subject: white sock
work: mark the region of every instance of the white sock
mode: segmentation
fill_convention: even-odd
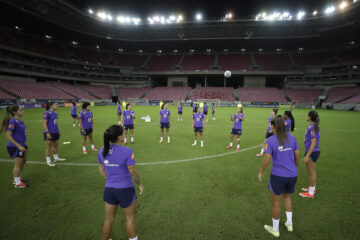
[[[204,144],[202,139],[201,142],[201,146],[205,145]]]
[[[279,219],[275,220],[277,219],[272,218],[273,224],[273,231],[278,232],[279,230]]]
[[[313,187],[310,186],[309,189],[309,194],[314,195],[315,190],[315,186]]]
[[[86,147],[84,145],[83,147],[83,151],[86,151]]]
[[[240,144],[237,144],[237,148],[240,148]]]
[[[135,141],[134,140],[133,136],[132,138],[131,136],[131,142]]]
[[[128,142],[127,141],[127,138],[124,138],[124,143]]]
[[[229,146],[230,144],[231,148],[233,146],[233,142],[230,142]]]
[[[17,185],[21,183],[21,178],[20,177],[16,177],[14,178],[16,185]]]
[[[264,153],[264,149],[262,147],[261,152],[262,155]]]
[[[170,141],[170,136],[168,136],[168,141]]]
[[[197,144],[197,140],[194,140],[194,144]]]
[[[73,127],[75,127],[75,123],[73,123]]]
[[[286,211],[287,220],[287,224],[292,225],[292,212],[288,212]]]
[[[129,238],[129,240],[138,240],[138,236],[134,237],[136,238]]]
[[[163,137],[160,137],[161,142],[163,139]]]
[[[55,161],[56,160],[58,159],[58,154],[54,154],[53,156]]]
[[[50,157],[46,157],[46,160],[48,163],[51,162],[51,158]]]
[[[92,144],[91,147],[93,150],[95,148],[94,144]]]

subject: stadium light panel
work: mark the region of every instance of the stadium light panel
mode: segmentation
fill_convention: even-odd
[[[46,33],[45,38],[50,39],[52,39],[52,36],[51,36],[47,34]]]
[[[196,19],[197,21],[201,21],[203,19],[202,14],[198,13],[196,15]]]
[[[74,45],[78,45],[78,42],[74,41],[72,41],[73,46]]]
[[[88,13],[92,15],[94,12],[91,8],[89,10],[88,8]]]
[[[173,51],[174,53],[178,53],[178,50],[174,49]]]
[[[297,49],[300,51],[303,51],[303,48],[301,47]]]
[[[314,10],[316,11],[313,11],[312,15],[315,16],[318,14],[318,11]]]
[[[193,53],[194,53],[195,50],[194,49],[190,49],[190,52]]]
[[[345,1],[344,1],[340,3],[339,6],[340,9],[345,9],[348,5],[349,4]]]
[[[325,9],[325,14],[331,14],[335,12],[336,10],[337,9],[333,6],[330,6]]]
[[[242,47],[241,52],[245,52],[246,50],[247,49],[243,48]]]
[[[138,51],[139,53],[143,53],[143,50],[139,49]]]
[[[119,52],[123,52],[123,49],[121,48],[118,49]]]
[[[227,52],[228,52],[228,49],[225,49],[222,51]]]
[[[302,20],[306,13],[303,11],[301,11],[297,13],[297,20]]]
[[[101,11],[102,12],[98,12],[97,15],[100,19],[105,20],[107,18],[107,14],[106,13]]]
[[[97,47],[95,48],[100,49],[100,46],[98,45],[95,46]]]
[[[264,50],[261,48],[259,48],[258,51],[261,52]]]
[[[157,50],[157,53],[162,53],[162,50]]]

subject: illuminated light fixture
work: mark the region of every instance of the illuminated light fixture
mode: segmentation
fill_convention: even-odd
[[[336,10],[337,9],[333,6],[331,6],[325,9],[325,14],[331,14],[335,12]]]
[[[107,13],[106,19],[110,21],[114,20],[113,19],[112,15],[108,14]]]
[[[100,46],[98,45],[95,46],[97,47],[95,48],[100,49]]]
[[[306,13],[303,11],[301,11],[297,13],[297,20],[302,20]]]
[[[211,49],[206,49],[206,53],[207,51],[208,53],[211,52]]]
[[[245,52],[246,50],[247,49],[243,48],[242,47],[241,52]]]
[[[344,1],[340,3],[339,6],[340,9],[345,9],[348,5],[349,4],[345,1]]]
[[[121,48],[118,49],[119,52],[123,52],[123,49]]]
[[[222,51],[227,52],[228,52],[228,49],[225,49]]]
[[[92,15],[94,13],[92,9],[90,9],[92,8],[88,9],[88,13]]]
[[[97,16],[103,20],[105,20],[107,18],[107,14],[104,12],[99,12],[98,11]]]
[[[301,47],[297,49],[300,51],[303,51],[303,47]]]
[[[46,33],[45,38],[50,39],[52,39],[52,36],[51,36],[47,34]]]
[[[356,43],[354,41],[350,41],[349,43],[350,45],[354,45]]]
[[[232,19],[233,18],[233,14],[230,12],[231,13],[227,13],[225,16],[225,19]]]
[[[78,42],[74,41],[72,41],[73,46],[74,45],[78,45]]]
[[[259,48],[258,51],[261,52],[264,50],[261,48]]]
[[[22,28],[16,25],[13,27],[17,30],[22,30]]]
[[[269,15],[265,12],[260,13],[256,15],[255,20],[256,21],[262,20],[263,21],[279,21],[290,20],[292,19],[292,15],[287,11],[286,11],[282,13],[276,11]]]
[[[193,53],[194,53],[194,49],[190,49],[190,52]]]
[[[174,49],[173,51],[174,53],[178,53],[178,50]]]
[[[157,50],[157,54],[158,52],[159,54],[162,53],[162,50]]]
[[[353,0],[353,4],[354,3],[358,2],[358,0]]]
[[[198,13],[197,13],[195,18],[196,18],[197,21],[201,21],[203,19],[202,14]]]
[[[139,53],[143,53],[143,50],[139,49],[138,51]]]
[[[318,14],[318,11],[314,10],[316,11],[313,11],[312,15],[315,16]]]
[[[276,50],[277,52],[281,52],[283,50],[281,48],[277,48]]]

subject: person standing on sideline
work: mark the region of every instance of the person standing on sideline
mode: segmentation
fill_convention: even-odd
[[[159,118],[159,122],[161,130],[160,143],[162,143],[163,142],[164,128],[166,128],[167,135],[168,139],[168,143],[170,143],[170,124],[171,126],[170,119],[170,111],[166,108],[168,107],[168,103],[165,102],[161,107],[162,107],[162,110],[160,110]]]
[[[305,144],[304,142],[306,152],[303,161],[307,168],[308,175],[309,179],[309,188],[302,188],[302,190],[306,192],[302,193],[299,193],[300,196],[306,198],[314,198],[316,192],[315,187],[316,189],[316,181],[317,177],[316,170],[316,163],[320,155],[320,149],[319,145],[320,139],[320,127],[319,125],[320,121],[318,113],[315,111],[310,111],[307,116],[307,120],[309,123],[305,136]]]
[[[112,228],[116,215],[118,204],[122,208],[126,221],[126,230],[129,240],[138,240],[138,234],[135,218],[136,208],[136,192],[134,187],[134,183],[138,185],[140,190],[139,194],[143,194],[144,188],[139,175],[135,167],[135,158],[132,149],[121,146],[123,135],[123,127],[119,125],[111,125],[104,133],[104,145],[100,150],[98,154],[98,166],[100,174],[106,179],[105,187],[103,197],[105,204],[105,218],[102,230],[102,240],[108,240],[110,237],[112,232]]]
[[[246,120],[245,119],[245,117],[243,113],[243,109],[242,107],[238,107],[238,110],[236,114],[232,115],[230,113],[230,117],[231,121],[234,121],[234,124],[232,130],[230,134],[230,143],[228,147],[227,145],[227,149],[229,149],[233,148],[233,141],[235,135],[237,139],[237,144],[236,151],[239,151],[240,149],[240,137],[242,134],[242,121]]]
[[[44,140],[46,143],[45,154],[47,165],[52,167],[55,166],[55,162],[60,161],[64,161],[67,160],[63,158],[59,158],[58,153],[58,142],[60,138],[60,132],[58,126],[58,115],[56,111],[58,107],[58,104],[54,102],[50,102],[46,104],[46,110],[43,115]],[[50,158],[51,151],[53,152],[54,162],[51,161],[51,156]]]
[[[272,157],[273,166],[270,177],[269,188],[272,198],[272,220],[273,224],[272,226],[264,225],[265,230],[276,237],[280,236],[279,230],[280,212],[283,198],[284,199],[287,221],[285,222],[285,226],[289,232],[293,231],[292,215],[293,211],[290,195],[294,192],[298,174],[297,169],[299,161],[299,147],[295,137],[288,133],[287,133],[283,116],[279,115],[271,122],[271,127],[274,133],[275,134],[267,139],[265,145],[265,157],[258,174],[258,179],[261,183],[263,173],[268,165]]]
[[[6,131],[6,138],[9,140],[7,146],[7,150],[10,156],[14,160],[14,164],[13,175],[14,179],[13,183],[15,188],[26,188],[29,186],[25,184],[25,181],[21,179],[21,175],[27,158],[26,134],[26,127],[24,123],[21,119],[24,114],[24,110],[17,105],[6,106],[4,117],[0,129],[1,133]],[[10,114],[12,118],[10,120]]]

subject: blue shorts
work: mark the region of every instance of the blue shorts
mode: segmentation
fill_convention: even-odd
[[[46,133],[44,133],[44,140],[46,141],[47,140],[52,141],[56,141],[60,139],[60,134],[58,133],[50,133],[51,137],[51,139],[47,139]]]
[[[268,138],[274,135],[274,133],[273,132],[269,132],[269,130],[266,134],[265,138],[267,139]]]
[[[86,136],[90,135],[93,131],[93,129],[91,128],[87,129],[83,129],[85,130],[85,134],[84,135],[81,131],[81,135]]]
[[[119,189],[107,187],[105,187],[103,198],[104,201],[109,204],[114,205],[120,205],[121,208],[126,208],[133,204],[136,199],[136,192],[134,187],[130,188],[123,188]]]
[[[194,127],[194,132],[197,132],[202,133],[203,131],[203,127]]]
[[[132,129],[130,130],[134,129],[134,125],[132,124],[130,125],[124,125],[124,130],[127,130]]]
[[[212,114],[215,114],[215,111],[212,111]]]
[[[318,152],[312,152],[310,156],[310,159],[314,162],[316,163],[320,155],[320,151],[316,151]],[[304,156],[306,156],[307,152],[306,152]]]
[[[72,118],[78,118],[77,114],[73,115],[74,114],[71,114]]]
[[[24,152],[22,152],[16,147],[7,146],[7,150],[8,152],[10,157],[13,158],[24,158]],[[27,149],[29,148],[25,145],[24,148]]]
[[[232,128],[231,134],[236,135],[242,135],[242,129],[238,129]]]
[[[122,115],[122,112],[118,112],[117,115],[120,116]]]
[[[204,115],[208,115],[208,112],[206,111],[203,112]]]
[[[165,128],[168,129],[170,128],[170,124],[168,123],[160,123],[160,128],[163,129]]]
[[[177,111],[179,112],[177,113],[181,115],[182,113],[182,111]]]
[[[283,177],[272,175],[270,175],[270,180],[269,187],[270,191],[276,195],[279,195],[285,193],[293,193],[295,189],[295,186],[297,181],[297,177]]]

